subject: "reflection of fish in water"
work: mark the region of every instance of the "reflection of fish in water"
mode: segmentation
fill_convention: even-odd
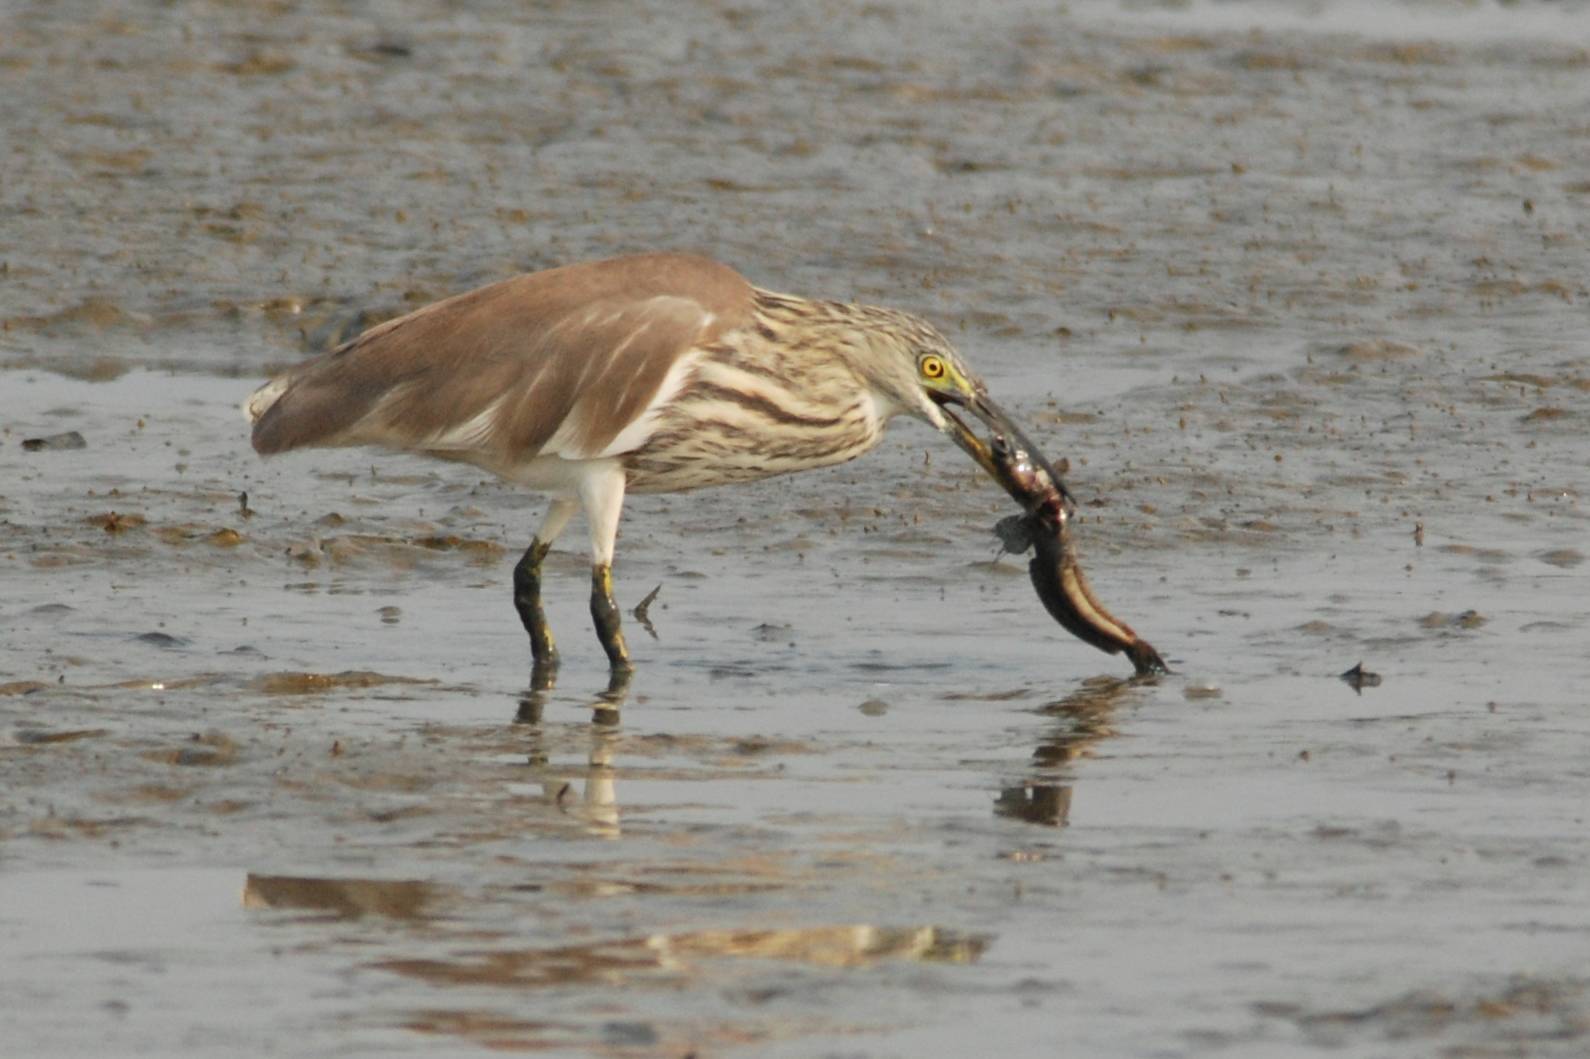
[[[1028,507],[1025,514],[1004,518],[994,527],[1006,550],[1019,554],[1036,549],[1028,569],[1037,593],[1051,615],[1070,633],[1110,654],[1125,652],[1138,675],[1169,672],[1158,652],[1125,623],[1111,616],[1094,597],[1078,563],[1074,539],[1069,526],[1071,499],[1060,480],[1039,454],[1029,453],[1002,435],[994,437],[990,454],[1009,492]]]

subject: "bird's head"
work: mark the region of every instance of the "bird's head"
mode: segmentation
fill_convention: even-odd
[[[989,398],[985,384],[967,366],[945,337],[929,324],[906,314],[885,310],[893,319],[889,328],[876,331],[888,345],[879,359],[890,365],[878,380],[897,407],[931,424],[965,451],[1012,496],[1024,504],[1034,501],[1032,479],[1019,476],[1008,454],[1019,453],[1048,473],[1058,491],[1070,501],[1064,487],[1043,456],[1010,417]],[[977,424],[987,429],[987,436],[979,435]]]

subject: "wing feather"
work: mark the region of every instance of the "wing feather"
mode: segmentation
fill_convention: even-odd
[[[555,439],[557,454],[577,458],[601,453],[649,408],[681,357],[751,319],[751,286],[736,272],[708,259],[682,254],[650,254],[612,259],[522,275],[436,303],[370,329],[338,349],[299,365],[260,389],[246,407],[254,421],[253,445],[263,455],[302,447],[369,444],[424,451],[469,450],[493,462],[510,463],[540,455]]]

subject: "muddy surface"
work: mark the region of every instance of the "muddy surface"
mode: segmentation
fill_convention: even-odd
[[[1579,1055],[1590,1045],[1590,839],[1586,839],[1590,368],[1586,350],[1590,25],[1575,5],[928,5],[15,3],[0,20],[0,1038],[15,1055],[450,1054],[478,1049],[619,1055],[975,1055],[996,1039],[1015,1054]],[[616,569],[626,608],[661,584],[630,688],[611,691],[587,623],[580,529],[549,560],[549,610],[566,658],[558,687],[534,696],[508,582],[542,502],[464,469],[358,451],[255,459],[236,406],[256,380],[367,322],[521,268],[659,246],[704,249],[773,288],[891,303],[939,320],[1052,458],[1068,460],[1082,561],[1099,599],[1161,649],[1176,673],[1148,683],[1057,629],[990,531],[1010,503],[958,453],[912,423],[861,463],[746,488],[630,502]],[[1359,662],[1380,684],[1339,679]]]

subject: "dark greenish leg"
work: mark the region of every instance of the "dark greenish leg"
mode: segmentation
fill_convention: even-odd
[[[610,564],[593,564],[592,579],[591,612],[599,639],[608,657],[612,671],[627,671],[633,668],[621,628],[620,610],[613,596],[613,584]]]
[[[549,682],[558,665],[558,655],[541,601],[542,562],[552,546],[550,541],[544,542],[537,536],[514,568],[514,603],[522,623],[530,638],[534,664],[533,672],[541,675]]]

